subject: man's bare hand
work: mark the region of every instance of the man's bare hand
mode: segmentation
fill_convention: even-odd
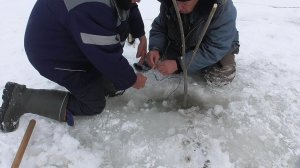
[[[160,58],[160,55],[158,50],[151,50],[151,51],[147,53],[146,58],[147,62],[150,67],[155,68],[155,66],[158,62]]]
[[[137,79],[135,83],[132,87],[136,89],[140,89],[144,87],[147,79],[147,77],[146,77],[142,74],[140,73],[135,74],[137,75]]]
[[[165,60],[161,62],[160,62],[156,65],[156,69],[162,74],[164,75],[168,75],[172,74],[176,71],[178,70],[177,64],[175,60]]]

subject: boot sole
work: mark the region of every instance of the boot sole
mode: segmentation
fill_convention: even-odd
[[[11,132],[17,129],[19,124],[19,120],[15,121],[11,127],[6,127],[4,121],[3,123],[4,119],[7,109],[8,110],[11,100],[14,89],[16,85],[16,83],[11,82],[7,82],[3,91],[2,100],[3,98],[2,106],[0,108],[0,128],[2,132]]]

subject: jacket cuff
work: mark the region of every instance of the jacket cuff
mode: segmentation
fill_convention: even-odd
[[[142,30],[138,32],[133,32],[135,33],[132,32],[131,34],[133,38],[139,38],[145,35],[145,31],[143,30]]]

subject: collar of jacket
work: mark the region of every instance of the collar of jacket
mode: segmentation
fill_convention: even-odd
[[[134,4],[130,1],[132,0],[114,0],[116,4],[119,8],[125,10],[129,10]]]
[[[117,26],[118,26],[122,23],[120,22],[127,20],[129,16],[130,10],[132,8],[135,6],[137,6],[137,4],[135,3],[130,5],[132,6],[127,10],[121,9],[118,5],[115,0],[111,0],[111,1],[113,5],[112,8],[113,6],[116,10],[118,15],[119,21],[118,19]]]

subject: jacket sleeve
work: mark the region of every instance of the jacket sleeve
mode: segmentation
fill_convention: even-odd
[[[150,31],[149,40],[149,50],[156,49],[160,51],[160,52],[167,47],[167,42],[168,42],[166,20],[164,17],[166,17],[163,13],[163,6],[161,5],[160,9],[161,9],[159,14],[154,20],[152,24],[152,27]]]
[[[224,6],[220,6],[216,12],[214,17],[200,46],[193,61],[192,62],[188,70],[188,73],[193,73],[199,70],[208,66],[216,63],[222,59],[225,55],[229,53],[232,47],[233,42],[236,38],[237,34],[236,25],[236,10],[232,3],[232,1],[228,1]],[[186,53],[185,62],[189,63],[193,55],[191,50],[190,52]]]
[[[138,8],[138,5],[135,4],[130,10],[129,21],[130,28],[130,32],[134,38],[139,38],[143,36],[144,35],[145,35],[144,27],[144,23],[141,16],[140,12]]]
[[[126,58],[122,56],[123,50],[123,46],[119,42],[119,35],[115,32],[116,20],[115,16],[111,8],[101,3],[97,2],[91,2],[89,3],[85,3],[78,6],[70,11],[67,19],[68,29],[77,44],[83,53],[90,62],[94,67],[107,78],[111,80],[114,85],[118,90],[122,90],[126,89],[130,87],[134,84],[136,80],[136,76],[134,71],[128,62]]]

